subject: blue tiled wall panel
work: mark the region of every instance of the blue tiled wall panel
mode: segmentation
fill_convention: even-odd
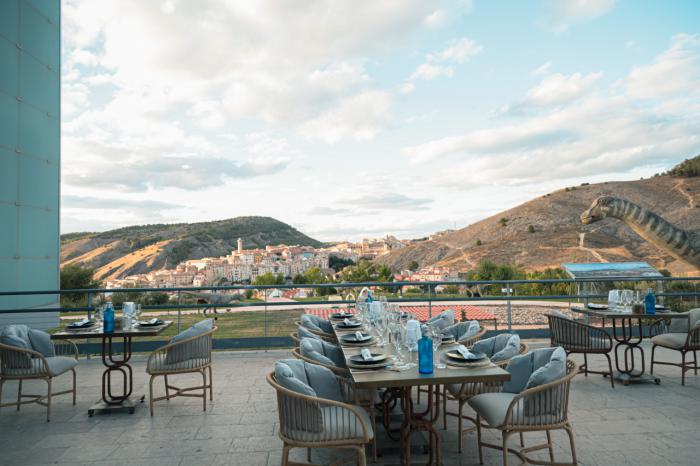
[[[2,0],[0,8],[0,36],[4,37],[13,44],[18,42],[19,38],[19,0]]]
[[[58,191],[58,167],[45,161],[28,157],[20,157],[19,170],[19,201],[22,206],[28,205],[44,209],[57,210],[58,206],[58,199],[56,195]]]
[[[18,254],[20,258],[31,257],[31,258],[42,257],[51,257],[55,258],[57,253],[58,223],[58,219],[57,212],[46,211],[32,207],[22,206],[19,209],[19,225]],[[57,285],[54,281],[53,286]]]
[[[17,200],[18,190],[18,167],[19,169],[18,157],[15,153],[4,148],[0,148],[0,201],[11,204]],[[5,218],[0,216],[0,224],[5,224]]]
[[[0,291],[55,289],[59,287],[59,257],[60,103],[60,0],[0,0]],[[29,297],[0,297],[0,309],[55,305],[57,296],[39,296]]]
[[[48,160],[56,164],[58,163],[58,157],[59,149],[56,143],[60,136],[59,122],[56,116],[48,116],[47,113],[26,105],[22,105],[19,111],[19,142],[18,147],[21,149],[22,153]]]
[[[6,204],[0,203],[0,216],[3,220],[3,226],[0,230],[0,276],[7,278],[7,272],[4,272],[6,266],[9,267],[14,263],[17,252],[17,231],[18,209],[14,204]],[[0,280],[0,289],[5,286],[6,280]]]
[[[21,2],[20,13],[20,40],[23,50],[34,56],[42,63],[50,66],[54,70],[58,70],[58,66],[60,58],[60,32],[57,25],[53,24],[32,5],[27,2]]]
[[[19,76],[18,72],[20,51],[13,43],[0,37],[0,92],[7,94],[7,96],[14,98],[18,95],[19,89]]]

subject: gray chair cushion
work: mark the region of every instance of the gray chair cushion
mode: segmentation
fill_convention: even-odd
[[[519,354],[520,348],[520,337],[516,334],[512,334],[514,335],[510,335],[504,346],[494,354],[491,356],[491,360],[495,362],[508,360],[514,357]],[[496,345],[496,349],[498,348]]]
[[[565,351],[560,347],[544,348],[534,350],[526,354],[513,357],[509,362],[505,369],[511,374],[511,380],[503,384],[503,391],[510,393],[519,393],[525,389],[531,376],[535,371],[549,363],[552,356],[555,351],[560,350],[559,355],[563,352],[564,356],[564,371],[566,356]],[[549,374],[549,371],[545,371],[545,373],[537,376],[537,381]],[[555,372],[554,368],[551,372]]]
[[[29,329],[28,337],[31,343],[32,349],[38,352],[47,357],[52,357],[56,356],[55,351],[54,345],[49,334],[45,332],[33,329]]]
[[[300,342],[300,353],[304,356],[308,358],[322,363],[339,367],[346,367],[344,356],[340,347],[331,344],[318,339],[308,338],[302,338]]]
[[[169,364],[161,358],[154,358],[150,364],[149,369],[155,371],[167,372],[170,371],[190,369],[194,370],[204,366],[210,362],[208,358],[193,358]]]
[[[526,388],[530,388],[540,386],[557,380],[563,377],[566,373],[566,351],[561,347],[557,347],[551,353],[549,361],[543,365],[533,366],[534,370],[527,381]],[[533,355],[533,360],[536,360]]]
[[[517,394],[513,393],[503,393],[483,393],[470,398],[468,403],[472,409],[482,417],[486,421],[489,426],[494,427],[502,426],[505,422],[508,407]]]
[[[308,396],[317,396],[315,391],[309,384],[305,372],[303,374],[303,378],[299,376],[298,369],[297,365],[289,363],[293,360],[283,360],[275,362],[275,377],[280,386],[292,391]]]
[[[688,335],[687,331],[683,333],[668,333],[655,336],[651,339],[652,343],[656,345],[668,348],[676,349],[680,349],[684,348],[687,340]]]
[[[336,401],[343,401],[344,399],[341,388],[336,376],[328,368],[296,359],[287,359],[276,362],[275,368],[276,378],[278,375],[278,366],[286,366],[289,370],[288,372],[280,374],[295,378],[304,385],[308,387],[312,390],[313,394],[307,393],[305,388],[293,382],[290,382],[290,387],[285,386],[278,378],[278,383],[286,388],[296,391],[300,393]]]
[[[329,334],[333,334],[333,327],[331,322],[320,317],[312,314],[302,314],[300,320],[303,325],[313,330],[318,331]]]
[[[454,310],[446,310],[440,314],[428,320],[427,324],[433,327],[438,329],[443,330],[453,325],[455,320],[454,314]]]
[[[319,340],[322,339],[318,335],[311,332],[306,328],[302,326],[298,326],[298,329],[297,334],[300,340],[304,338],[311,338]]]
[[[48,369],[48,374],[51,376],[57,376],[77,366],[78,362],[76,359],[68,357],[58,356],[46,358]],[[42,358],[36,358],[31,360],[31,364],[26,368],[10,368],[5,371],[5,375],[13,375],[17,376],[22,375],[26,375],[26,369],[31,367],[34,373],[44,373],[45,369]]]
[[[475,396],[469,399],[468,403],[487,423],[490,427],[499,427],[504,425],[506,421],[507,410],[516,395],[512,393],[483,393]],[[513,410],[513,415],[511,422],[527,425],[528,424],[554,423],[559,421],[559,416],[549,414],[523,413],[523,403],[519,403]],[[525,407],[527,411],[527,403]]]
[[[0,332],[0,343],[21,349],[28,350],[32,349],[31,343],[29,339],[29,327],[25,325],[10,325],[3,328]],[[22,355],[17,358],[13,358],[13,367],[16,368],[25,368],[24,369],[32,367],[31,357],[28,355]],[[7,367],[7,362],[4,363]]]
[[[209,348],[197,343],[196,341],[170,349],[167,353],[165,364],[173,364],[190,359],[207,358],[209,353]],[[175,343],[204,334],[213,328],[213,319],[206,319],[195,324],[183,332],[171,338],[170,343]]]
[[[452,336],[457,341],[462,341],[472,337],[476,335],[480,330],[480,324],[475,320],[469,321],[460,322],[456,324],[448,326],[442,330],[442,334],[448,336]]]
[[[569,319],[569,317],[561,311],[555,309],[550,312],[550,315],[561,318],[565,319]]]
[[[346,432],[348,435],[343,438],[353,438],[362,437],[364,434],[363,428],[356,416],[351,414],[346,411],[337,409],[333,407],[321,408],[323,419],[323,432],[328,436],[327,438],[339,439],[337,432]],[[372,424],[369,415],[365,409],[359,408],[360,417],[365,424],[370,439],[372,439],[374,434],[372,428]]]

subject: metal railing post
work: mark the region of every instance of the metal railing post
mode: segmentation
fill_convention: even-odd
[[[265,348],[265,352],[267,352],[269,348],[270,344],[268,337],[268,298],[267,289],[264,289],[264,326]]]
[[[510,298],[511,294],[510,282],[506,284],[507,296],[507,318],[508,332],[512,331],[512,306]]]
[[[432,317],[432,286],[430,285],[428,285],[428,297],[429,301],[428,302],[429,308],[429,312],[428,319],[431,319]]]
[[[178,330],[178,334],[181,333],[181,307],[180,309],[181,301],[181,292],[182,291],[178,290],[177,297],[178,310],[177,308],[178,317],[177,326]]]

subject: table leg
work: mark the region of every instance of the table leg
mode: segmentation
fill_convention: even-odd
[[[103,364],[106,368],[103,373],[102,378],[102,386],[101,401],[92,406],[88,411],[89,416],[93,416],[95,412],[128,412],[132,415],[137,404],[130,399],[133,389],[133,372],[129,362],[132,355],[132,339],[128,336],[123,337],[123,350],[122,357],[118,359],[115,356],[113,344],[113,337],[106,335],[102,337],[101,348],[101,355]],[[113,394],[112,389],[112,375],[119,372],[123,378],[123,384],[121,393]],[[141,397],[140,402],[143,402],[145,398]]]
[[[427,433],[429,438],[430,458],[428,465],[434,464],[438,466],[441,464],[441,451],[440,438],[434,426],[435,426],[440,414],[440,385],[429,385],[427,393],[428,402],[425,411],[419,412],[415,412],[412,398],[411,397],[411,387],[407,387],[401,388],[401,407],[404,414],[404,419],[401,428],[401,459],[403,465],[410,465],[411,437],[413,433],[422,431]]]
[[[615,362],[618,373],[615,377],[625,385],[632,383],[645,383],[652,382],[659,384],[661,379],[645,373],[645,356],[643,348],[640,346],[643,340],[643,335],[642,318],[630,316],[629,318],[611,319],[613,324],[613,336],[617,342],[615,346]],[[633,333],[635,319],[639,330],[639,335],[634,337]],[[638,352],[640,366],[636,366],[635,352]],[[622,350],[622,358],[620,355],[620,350]],[[621,366],[622,361],[625,367]]]

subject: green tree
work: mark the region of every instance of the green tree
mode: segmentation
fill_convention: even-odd
[[[507,225],[508,221],[508,219],[504,217],[500,218],[499,222],[501,226],[501,227],[505,227]]]
[[[533,225],[528,225],[528,232],[531,233],[535,233],[535,229]]]
[[[339,257],[331,255],[329,258],[329,267],[338,272],[348,266],[356,264],[353,260]]]
[[[298,273],[293,277],[292,282],[295,284],[304,284],[306,283],[306,279],[305,276],[299,273]]]
[[[163,305],[169,303],[169,294],[162,292],[149,292],[142,296],[139,302],[144,305],[152,306],[155,305]]]
[[[71,264],[63,267],[60,271],[60,287],[62,290],[71,289],[91,289],[100,288],[103,284],[98,280],[94,280],[94,269],[75,264]],[[86,305],[87,293],[61,294],[61,306],[66,307],[74,307]]]
[[[409,263],[408,268],[410,271],[414,271],[414,272],[419,269],[420,264],[416,261],[414,260]]]
[[[265,273],[256,277],[253,283],[255,285],[277,285],[284,284],[284,276],[280,274],[276,275],[270,272]]]
[[[483,244],[481,240],[479,239],[477,239],[476,244],[476,246],[481,246]]]
[[[140,292],[130,291],[121,291],[112,293],[111,298],[112,303],[116,306],[124,303],[125,302],[139,302],[139,299],[141,299],[142,295]],[[134,288],[134,285],[127,285],[123,287],[125,289]]]

